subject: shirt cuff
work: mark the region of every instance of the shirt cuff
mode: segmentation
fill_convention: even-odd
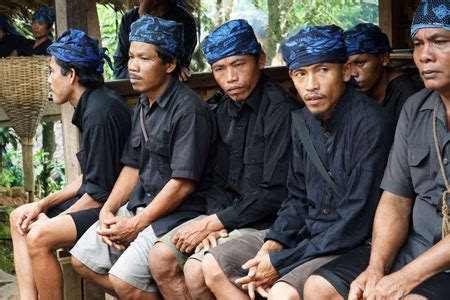
[[[272,240],[277,242],[283,245],[284,248],[288,248],[296,246],[294,245],[296,244],[292,245],[291,239],[287,238],[282,234],[271,229],[270,228],[265,237],[265,241],[270,240]]]
[[[85,193],[86,193],[96,201],[98,202],[105,203],[110,193],[108,192],[98,185],[90,183],[86,183],[84,186]]]
[[[121,163],[124,165],[137,169],[140,169],[139,161],[132,159],[128,157],[122,157],[121,159]]]
[[[221,223],[223,224],[224,228],[228,230],[232,230],[236,229],[236,221],[238,216],[236,214],[232,206],[222,210],[218,212],[216,212],[216,214]]]
[[[383,179],[380,185],[381,189],[392,193],[398,196],[414,199],[416,197],[416,193],[411,188],[388,179],[384,178]]]
[[[174,178],[178,178],[194,180],[195,182],[199,182],[199,178],[190,170],[173,170],[172,173],[171,177]]]

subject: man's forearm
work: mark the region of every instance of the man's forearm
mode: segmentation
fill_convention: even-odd
[[[382,195],[377,210],[375,218],[372,240],[372,247],[369,265],[370,268],[374,268],[386,274],[389,270],[397,254],[407,237],[413,201],[408,198],[401,197],[385,191]]]
[[[401,271],[412,283],[416,286],[431,277],[450,268],[450,234],[447,237],[429,249],[410,263],[405,266]]]
[[[150,225],[154,221],[168,214],[177,208],[187,196],[194,191],[195,187],[195,183],[193,181],[185,179],[171,179],[158,194],[146,208],[145,208],[143,212],[136,216],[138,225],[142,229]]]
[[[72,198],[76,196],[78,191],[81,186],[82,182],[82,175],[78,176],[73,182],[67,185],[61,190],[46,197],[41,200],[41,203],[45,211]]]
[[[107,200],[103,206],[102,210],[107,210],[113,213],[117,212],[120,207],[127,202],[131,193],[135,187],[139,182],[139,170],[128,166],[124,166]]]
[[[92,198],[89,194],[85,193],[84,195],[69,208],[63,213],[68,213],[75,212],[92,208],[98,208],[102,206],[102,203],[99,202]]]

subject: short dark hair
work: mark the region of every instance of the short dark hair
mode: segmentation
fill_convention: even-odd
[[[104,79],[102,74],[97,72],[96,68],[90,67],[81,66],[77,64],[65,62],[58,59],[56,59],[57,64],[61,67],[61,75],[66,76],[69,71],[73,68],[78,78],[80,83],[83,87],[93,89],[101,87],[104,85]]]
[[[173,75],[177,76],[180,74],[181,70],[179,60],[166,50],[159,46],[160,45],[155,45],[155,49],[162,65],[172,63],[175,61],[176,61],[176,67],[172,73]]]

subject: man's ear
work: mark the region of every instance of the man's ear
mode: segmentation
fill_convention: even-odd
[[[70,83],[73,84],[76,82],[77,76],[75,71],[76,70],[72,68],[70,69],[68,74]]]
[[[166,73],[168,74],[172,73],[176,69],[178,62],[175,58],[172,62],[166,64]]]
[[[381,55],[383,67],[387,67],[389,63],[390,59],[390,53],[386,52],[382,54]]]
[[[344,81],[347,82],[350,80],[351,76],[351,65],[349,61],[345,62],[342,67],[343,77]]]
[[[264,51],[261,51],[258,55],[258,64],[260,69],[263,69],[265,67],[266,61],[266,55]]]

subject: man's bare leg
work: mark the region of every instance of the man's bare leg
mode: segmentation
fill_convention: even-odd
[[[26,235],[21,235],[18,230],[16,226],[17,219],[20,213],[21,206],[11,213],[10,218],[10,223],[11,235],[13,243],[14,262],[16,274],[17,281],[19,289],[20,298],[28,300],[37,300],[37,291],[35,283],[34,278],[31,259],[28,252],[27,239]]]
[[[217,299],[233,299],[237,300],[244,299],[249,299],[248,295],[229,281],[218,263],[211,254],[206,254],[202,262],[202,267],[203,273],[205,277],[205,282],[208,287]]]
[[[155,244],[150,252],[149,259],[149,265],[152,275],[158,286],[163,297],[169,299],[192,299],[189,295],[184,276],[183,271],[176,257],[171,248],[161,241]]]
[[[98,286],[111,295],[118,297],[117,296],[111,283],[109,279],[109,274],[100,274],[93,271],[81,262],[75,257],[71,255],[71,262],[72,266],[77,273],[86,280]]]
[[[71,247],[75,243],[77,234],[75,224],[71,216],[67,215],[57,217],[50,219],[44,220],[33,225],[27,235],[28,252],[31,259],[35,283],[39,294],[40,299],[63,299],[63,284],[62,271],[58,261],[52,252],[54,249]]]
[[[162,299],[159,292],[147,292],[139,289],[135,287],[115,276],[110,274],[109,279],[116,293],[121,300],[158,300]]]
[[[188,259],[184,267],[184,271],[185,281],[190,294],[193,299],[203,300],[212,299],[214,298],[211,292],[205,283],[205,279],[202,268],[202,262],[198,260],[194,259]]]

